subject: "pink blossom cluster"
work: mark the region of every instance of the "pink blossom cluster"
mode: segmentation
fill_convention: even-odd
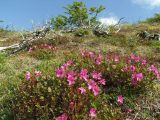
[[[69,117],[65,114],[63,114],[59,116],[57,120],[67,120],[68,118]]]
[[[96,54],[95,52],[89,51],[81,51],[81,56],[84,57],[94,58]]]
[[[144,77],[142,73],[133,73],[132,76],[132,85],[137,85],[138,83],[138,82],[142,81]]]
[[[99,95],[101,90],[99,86],[100,85],[106,85],[106,81],[103,77],[102,79],[102,74],[100,72],[94,71],[90,72],[86,69],[82,69],[78,72],[74,70],[75,71],[71,70],[70,71],[71,66],[73,66],[75,65],[73,61],[71,60],[68,61],[59,68],[56,71],[56,76],[59,78],[64,79],[62,80],[66,79],[68,83],[69,86],[71,87],[76,84],[76,82],[80,83],[81,82],[76,89],[77,89],[77,92],[78,90],[80,94],[84,95],[88,92],[86,91],[91,91],[94,95],[95,96]],[[89,112],[89,116],[92,118],[95,118],[97,112],[95,108],[91,108]],[[60,116],[59,115],[58,120],[63,120],[63,119],[65,120],[67,118],[64,114]],[[71,103],[73,103],[72,101]],[[85,85],[87,86],[84,86]]]
[[[104,85],[106,84],[106,80],[102,78],[102,74],[95,71],[93,71],[90,75],[87,69],[81,69],[80,73],[74,72],[76,71],[69,70],[69,65],[70,67],[73,63],[73,61],[72,60],[68,61],[59,68],[56,71],[56,76],[59,78],[66,78],[68,82],[69,86],[71,86],[75,84],[79,77],[79,80],[81,80],[87,84],[88,85],[88,89],[92,91],[96,97],[100,92],[100,89],[98,85],[98,84],[100,85]],[[84,94],[86,91],[86,89],[82,87],[79,88],[81,94]]]
[[[126,63],[130,64],[141,63],[141,65],[145,65],[143,66],[147,65],[147,60],[142,58],[142,57],[136,55],[132,53],[129,57],[126,57]]]
[[[160,80],[160,73],[157,68],[153,65],[152,65],[148,68],[149,72],[153,72],[153,74],[158,78],[156,79]]]
[[[81,55],[82,57],[86,57],[90,58],[94,61],[96,65],[100,65],[103,61],[103,55],[99,53],[98,56],[95,52],[89,51],[81,51]]]
[[[134,54],[132,54],[129,56],[123,56],[108,54],[104,60],[104,56],[100,53],[96,54],[95,52],[89,51],[81,51],[81,55],[83,59],[87,61],[94,70],[88,68],[88,69],[85,68],[70,70],[69,67],[72,68],[76,66],[72,60],[68,61],[59,68],[56,71],[56,75],[57,77],[62,79],[67,80],[69,87],[71,87],[75,85],[76,91],[80,91],[78,93],[82,94],[83,96],[90,92],[95,96],[99,95],[101,91],[100,86],[102,85],[106,85],[106,81],[103,77],[103,76],[108,77],[106,76],[112,77],[117,79],[117,82],[121,77],[123,78],[118,72],[123,72],[122,75],[124,73],[124,79],[129,80],[129,85],[135,86],[139,85],[140,82],[146,80],[147,76],[148,77],[146,73],[147,71],[154,74],[159,80],[160,78],[160,73],[157,68],[153,65],[149,66],[149,64],[146,59],[143,58]],[[91,118],[95,118],[97,116],[97,112],[96,108],[91,108],[89,111],[89,115]],[[124,101],[124,96],[118,94],[117,99],[117,104],[119,105],[123,105]],[[127,109],[127,113],[133,112],[131,108]],[[120,78],[117,77],[121,76],[120,77]],[[109,81],[107,81],[107,82],[111,82]],[[83,83],[81,84],[78,83]]]
[[[54,45],[46,44],[42,44],[40,45],[36,45],[28,49],[30,50],[27,52],[32,52],[34,50],[38,48],[41,49],[47,49],[52,50],[56,50],[56,47],[52,46]]]
[[[124,101],[124,97],[122,95],[118,95],[120,96],[117,96],[117,101],[118,105],[122,105]]]
[[[25,75],[25,79],[27,80],[31,80],[32,75],[31,72],[27,71]],[[41,71],[39,71],[35,70],[34,72],[34,76],[37,78],[41,77],[42,75]]]

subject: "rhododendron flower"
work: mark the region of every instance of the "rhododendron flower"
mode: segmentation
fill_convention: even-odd
[[[132,56],[130,56],[132,60],[134,60],[136,62],[140,62],[140,57],[133,54],[130,55]]]
[[[84,87],[79,87],[81,88],[77,88],[79,89],[81,94],[85,94],[86,93],[86,89],[82,88]]]
[[[43,74],[39,71],[35,71],[35,76],[37,77],[39,77]]]
[[[103,57],[100,53],[96,59],[96,62],[94,62],[98,65],[100,65],[102,63]]]
[[[29,48],[29,52],[28,50],[29,53],[32,52],[33,48]]]
[[[73,60],[68,60],[66,63],[67,66],[70,66],[74,63]]]
[[[128,67],[126,66],[120,70],[123,72],[128,72]]]
[[[74,63],[72,62],[74,61],[70,60],[68,61],[64,64],[61,66],[61,68],[66,70],[66,69]]]
[[[31,78],[31,73],[28,71],[27,71],[25,76],[26,80],[30,80]]]
[[[70,85],[76,84],[75,83],[76,77],[76,73],[74,71],[70,71],[67,75],[67,80],[69,84]]]
[[[121,95],[120,94],[117,98],[117,103],[120,105],[122,105],[124,101],[124,97]]]
[[[132,53],[130,56],[131,59],[135,59],[135,55]]]
[[[96,80],[100,80],[102,76],[102,74],[95,71],[92,72],[92,77]]]
[[[89,81],[88,85],[88,89],[92,90],[95,96],[96,96],[100,93],[100,89],[96,83],[96,82],[92,80],[90,81]]]
[[[141,58],[138,56],[136,56],[134,60],[136,61],[134,62],[140,62]]]
[[[154,65],[152,65],[147,69],[150,71],[154,72],[158,70]]]
[[[133,110],[129,108],[128,110],[127,108],[127,113],[131,113]]]
[[[66,114],[61,114],[63,115],[59,116],[57,120],[67,120],[68,118]]]
[[[146,65],[147,63],[147,61],[146,60],[142,60],[142,65]]]
[[[97,110],[95,108],[91,108],[89,112],[89,116],[92,118],[96,118],[97,114]]]
[[[136,79],[137,81],[141,81],[143,78],[143,74],[141,73],[137,73],[139,74],[134,74],[132,75],[132,79]]]
[[[85,57],[85,51],[81,51],[80,54],[81,52],[81,56]]]
[[[136,67],[132,65],[130,67],[130,71],[133,72],[136,70]]]
[[[157,68],[153,65],[152,64],[150,68],[149,66],[149,71],[152,71],[155,75],[159,76],[160,74],[160,73]]]
[[[137,85],[137,83],[143,79],[143,74],[142,73],[134,74],[136,73],[132,74],[132,83],[133,85]]]
[[[65,70],[62,68],[60,68],[56,70],[56,76],[59,78],[63,78],[65,75]]]
[[[95,53],[91,51],[89,52],[88,53],[91,59],[92,58],[95,56]]]
[[[102,85],[106,85],[106,80],[105,79],[101,79],[100,81],[99,79],[99,83]]]
[[[88,70],[86,69],[82,69],[80,73],[80,78],[85,80],[86,82],[88,78]]]
[[[158,80],[159,78],[160,80],[160,73],[157,68],[153,65],[152,65],[147,69],[150,71],[154,73]]]
[[[119,57],[117,56],[114,57],[114,62],[118,63],[119,61]]]

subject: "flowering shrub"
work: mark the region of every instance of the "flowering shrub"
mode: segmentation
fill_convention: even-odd
[[[46,44],[39,44],[41,45],[36,45],[32,47],[29,48],[28,52],[30,55],[31,56],[32,56],[38,59],[52,59],[50,58],[54,57],[54,52],[55,54],[56,47],[52,46],[54,45]]]
[[[151,65],[143,58],[139,56],[132,54],[128,56],[123,56],[107,53],[109,54],[104,55],[101,53],[97,53],[90,51],[81,51],[80,55],[76,55],[70,59],[70,56],[68,56],[67,61],[63,64],[58,67],[55,71],[51,71],[51,75],[43,75],[43,73],[35,70],[31,72],[27,71],[25,75],[25,81],[21,85],[17,93],[16,98],[13,109],[17,117],[23,119],[29,118],[44,119],[72,120],[91,119],[101,118],[110,119],[120,119],[121,115],[119,115],[119,108],[123,108],[126,105],[125,110],[128,115],[132,110],[127,103],[128,96],[138,97],[139,94],[143,94],[147,90],[152,88],[152,84],[154,80],[160,79],[160,73],[155,65]]]

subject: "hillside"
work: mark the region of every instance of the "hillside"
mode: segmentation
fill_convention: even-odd
[[[123,57],[128,56],[133,54],[146,59],[148,66],[153,64],[159,68],[160,64],[160,41],[152,40],[146,40],[142,39],[137,36],[138,32],[146,30],[150,32],[155,32],[159,33],[160,27],[147,24],[137,24],[133,25],[124,25],[119,32],[110,36],[102,37],[98,37],[91,33],[82,37],[77,37],[71,33],[61,33],[57,32],[56,36],[54,31],[50,31],[45,37],[41,38],[37,41],[28,49],[9,56],[5,53],[0,53],[0,119],[4,120],[21,119],[54,119],[63,111],[70,115],[69,119],[88,119],[86,114],[89,106],[96,108],[98,112],[97,120],[105,119],[106,120],[124,119],[145,120],[156,120],[160,119],[160,83],[157,79],[153,83],[147,80],[151,79],[152,74],[148,75],[142,69],[139,65],[139,63],[133,63],[138,71],[142,71],[145,76],[144,78],[146,82],[142,83],[136,88],[130,88],[128,83],[119,83],[120,86],[110,80],[128,80],[128,74],[124,74],[120,69],[123,64]],[[58,80],[55,76],[56,69],[66,61],[71,59],[78,63],[74,65],[79,67],[72,69],[77,71],[80,69],[85,68],[92,72],[93,68],[97,71],[101,71],[103,76],[107,81],[101,91],[102,92],[96,100],[93,95],[86,93],[87,99],[93,102],[90,106],[83,96],[77,98],[77,103],[86,105],[84,113],[81,110],[75,111],[81,107],[81,105],[76,107],[80,107],[73,110],[75,114],[66,112],[69,100],[70,97],[72,100],[76,99],[72,97],[73,91],[69,94],[66,93],[69,89],[66,82],[61,82],[60,77]],[[100,53],[100,56],[106,54],[119,56],[119,59],[122,59],[122,63],[105,63],[99,66],[91,67],[91,62],[87,61],[82,64],[83,60],[80,56],[81,51],[90,51]],[[22,38],[21,34],[17,32],[5,31],[0,31],[0,47],[8,46],[20,42]],[[35,78],[34,74],[32,74],[35,70],[35,74],[39,78]],[[116,101],[121,97],[121,99],[117,105]],[[82,99],[80,103],[78,103],[78,99]],[[109,68],[105,69],[106,64]],[[101,62],[101,56],[98,61]],[[81,86],[85,86],[84,82]],[[79,111],[79,114],[75,113]],[[111,64],[111,69],[109,66]],[[70,111],[73,111],[69,108]]]

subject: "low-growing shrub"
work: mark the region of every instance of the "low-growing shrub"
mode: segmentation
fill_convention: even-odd
[[[72,54],[66,57],[66,62],[58,67],[53,69],[50,74],[45,74],[35,70],[27,71],[25,75],[22,83],[16,93],[14,102],[12,106],[13,111],[16,118],[21,119],[47,119],[70,120],[103,119],[109,120],[116,119],[123,119],[121,113],[122,112],[127,115],[133,111],[134,105],[134,101],[138,96],[143,94],[153,87],[153,81],[159,79],[160,79],[160,73],[154,65],[150,65],[147,60],[139,56],[132,54],[128,56],[122,56],[108,53],[105,55],[101,53],[97,53],[89,51],[81,51],[80,55],[78,54]]]
[[[89,35],[90,31],[89,33],[89,30],[83,29],[79,29],[77,30],[76,30],[74,34],[76,35],[74,36],[83,37]]]
[[[46,44],[42,44],[40,45],[36,45],[28,49],[30,50],[28,51],[30,56],[35,57],[37,59],[43,60],[44,59],[50,59],[54,57],[55,56],[55,52],[56,48],[52,45]]]

